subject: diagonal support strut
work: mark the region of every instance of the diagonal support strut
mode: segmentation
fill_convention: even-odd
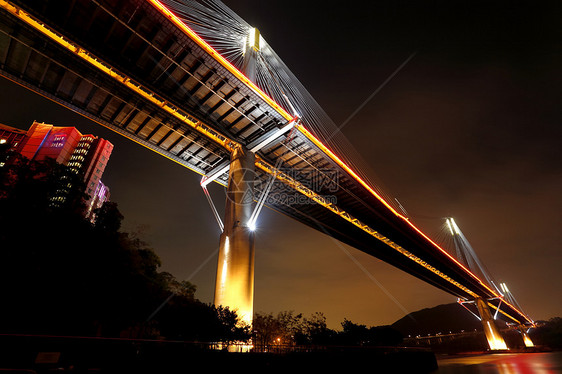
[[[224,230],[224,224],[221,219],[219,214],[214,204],[206,185],[203,184],[207,177],[203,175],[201,182],[201,186],[206,197],[210,205],[212,211],[218,224],[221,231],[222,233]]]

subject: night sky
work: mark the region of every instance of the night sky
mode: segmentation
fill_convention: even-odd
[[[523,308],[534,320],[562,316],[562,111],[562,64],[561,5],[546,2],[515,6],[510,2],[411,2],[271,1],[224,1],[243,18],[261,31],[262,35],[339,126],[414,52],[415,56],[341,130],[384,184],[383,189],[400,200],[415,224],[434,237],[441,229],[442,217],[452,216],[497,281],[505,282]],[[162,259],[162,269],[198,285],[197,298],[212,303],[219,230],[199,185],[200,176],[72,112],[2,78],[0,82],[0,123],[26,129],[36,120],[63,126],[75,126],[83,133],[92,133],[109,140],[116,145],[103,178],[125,217],[125,230],[140,230]],[[323,311],[333,329],[345,318],[368,325],[390,324],[408,312],[444,303],[455,302],[455,298],[401,271],[265,208],[257,222],[255,311],[276,313],[287,309],[306,314]],[[219,185],[210,189],[221,211],[225,195]]]

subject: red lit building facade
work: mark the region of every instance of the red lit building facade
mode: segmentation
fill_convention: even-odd
[[[35,121],[27,132],[0,124],[0,142],[10,144],[13,149],[29,159],[38,161],[51,158],[62,164],[67,166],[76,173],[82,173],[86,187],[86,193],[91,197],[86,201],[87,207],[86,217],[93,221],[93,210],[101,206],[104,202],[109,200],[109,188],[102,183],[101,179],[114,146],[108,141],[92,135],[83,135],[75,127],[60,127]],[[55,199],[64,199],[64,196],[59,196]]]

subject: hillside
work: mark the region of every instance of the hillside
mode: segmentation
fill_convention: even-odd
[[[439,305],[435,307],[423,309],[409,314],[395,322],[391,326],[402,333],[406,338],[409,334],[413,336],[420,335],[435,334],[440,332],[444,333],[453,332],[460,332],[461,330],[470,331],[475,329],[482,330],[482,323],[457,303]]]

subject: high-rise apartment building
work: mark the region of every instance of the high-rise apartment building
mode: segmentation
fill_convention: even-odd
[[[4,141],[12,144],[12,148],[27,158],[38,161],[51,158],[62,164],[67,166],[76,173],[82,173],[86,187],[86,193],[91,197],[86,201],[87,207],[87,218],[93,220],[93,210],[101,206],[104,202],[109,200],[109,189],[100,181],[114,146],[108,141],[93,135],[83,135],[74,127],[60,127],[35,121],[27,132],[6,126],[0,126],[0,142]],[[55,199],[64,199],[64,194],[55,197]]]

